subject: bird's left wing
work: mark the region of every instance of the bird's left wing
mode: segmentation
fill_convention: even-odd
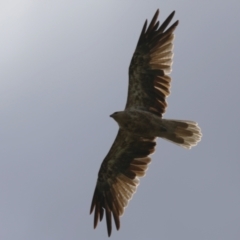
[[[112,228],[112,216],[113,216],[117,230],[120,228],[120,217],[123,213],[125,208],[135,192],[139,182],[139,177],[144,176],[150,161],[149,155],[154,152],[154,148],[156,144],[155,139],[147,139],[135,136],[122,130],[119,130],[118,134],[109,152],[103,161],[98,174],[98,178],[91,205],[90,214],[94,211],[94,228],[96,228],[99,220],[101,221],[105,211],[108,234],[110,237]]]
[[[164,22],[160,25],[158,20],[159,11],[158,9],[148,27],[147,26],[147,20],[144,25],[138,41],[136,49],[133,55],[129,69],[129,79],[128,96],[126,105],[126,109],[137,108],[148,111],[161,117],[167,107],[166,98],[170,93],[170,83],[171,79],[169,75],[171,71],[173,53],[172,51],[173,47],[174,31],[178,24],[178,20],[169,27],[168,26],[173,17],[175,12],[172,12]]]

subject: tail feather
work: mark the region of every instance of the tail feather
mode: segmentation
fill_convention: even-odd
[[[192,121],[178,120],[176,120],[162,119],[162,125],[161,132],[159,137],[161,137],[174,143],[182,147],[189,149],[192,147],[197,145],[197,144],[201,139],[202,135],[201,130],[197,123]],[[164,132],[163,130],[164,127]]]

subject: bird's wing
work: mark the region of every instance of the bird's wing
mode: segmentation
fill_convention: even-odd
[[[154,152],[154,148],[156,144],[155,139],[146,139],[135,136],[122,130],[119,130],[118,134],[109,152],[103,161],[98,174],[98,178],[91,205],[90,214],[94,211],[94,228],[96,228],[99,220],[101,221],[105,211],[108,234],[110,237],[112,228],[112,216],[113,216],[117,230],[120,228],[120,217],[123,213],[125,208],[135,192],[139,182],[139,177],[144,176],[146,170],[151,159],[150,159],[149,155]]]
[[[166,98],[170,93],[170,83],[171,79],[169,76],[171,69],[173,54],[173,42],[174,36],[173,32],[178,24],[178,20],[169,27],[168,26],[173,17],[175,12],[172,12],[168,17],[161,25],[157,20],[159,13],[158,9],[148,27],[147,26],[147,19],[144,25],[135,51],[132,58],[129,69],[129,81],[128,96],[126,105],[126,109],[135,108],[133,109],[139,108],[153,113],[161,117],[167,107]]]

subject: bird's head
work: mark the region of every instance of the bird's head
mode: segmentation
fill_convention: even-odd
[[[119,112],[114,112],[114,113],[110,115],[110,117],[117,121],[118,117],[120,116]]]
[[[117,111],[119,112],[115,112],[109,116],[112,117],[119,125],[119,126],[124,122],[126,118],[126,114],[125,111]]]
[[[117,122],[120,128],[124,128],[125,124],[128,122],[129,118],[128,113],[125,111],[117,111],[119,112],[115,112],[109,116],[111,117]]]

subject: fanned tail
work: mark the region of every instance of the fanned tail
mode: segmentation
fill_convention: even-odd
[[[201,139],[202,135],[201,130],[197,123],[193,121],[183,120],[176,120],[162,119],[161,129],[159,137],[163,138],[172,142],[182,147],[189,149],[192,147],[197,145],[197,144]]]

